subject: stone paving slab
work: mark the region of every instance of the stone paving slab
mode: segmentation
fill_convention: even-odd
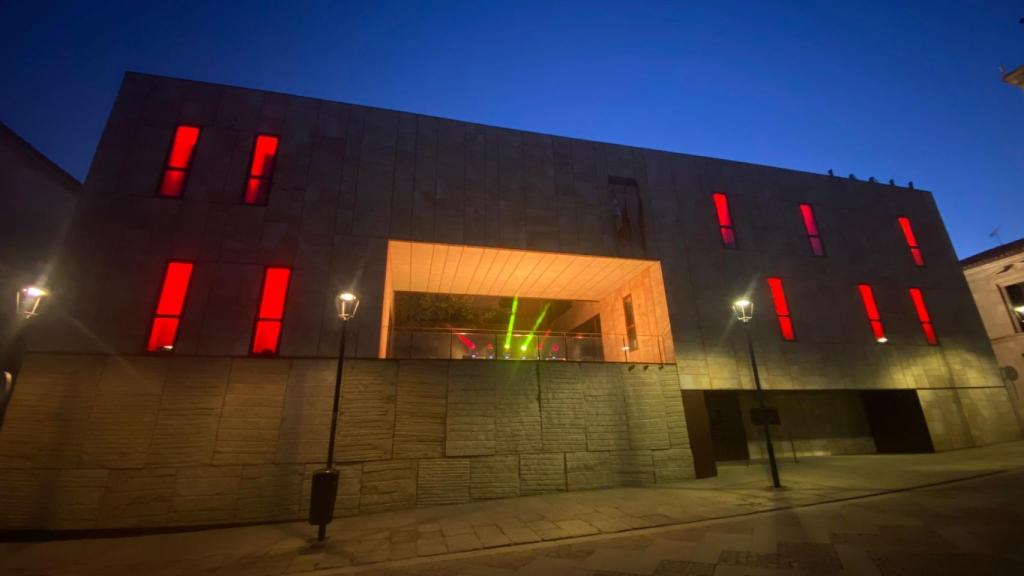
[[[1006,532],[1007,538],[986,540],[963,536],[980,522],[1012,523],[1024,513],[1024,468],[1001,473],[914,490],[899,491],[858,499],[762,513],[756,515],[639,531],[630,536],[600,536],[577,539],[568,544],[549,544],[502,553],[484,553],[436,562],[327,571],[323,575],[356,573],[369,576],[428,575],[468,576],[478,574],[520,576],[539,574],[564,574],[574,576],[744,575],[749,576],[853,575],[864,576],[955,575],[1024,575],[1024,536],[1019,530]],[[946,524],[941,531],[930,524],[936,502],[943,502]],[[828,530],[829,542],[813,541],[815,530]],[[889,511],[899,509],[902,523],[892,525]],[[845,518],[856,514],[862,521],[854,527],[846,523]],[[801,527],[814,524],[816,529],[803,534]],[[988,507],[997,503],[998,513]]]
[[[326,544],[312,545],[315,529],[301,522],[123,538],[0,543],[0,573],[7,575],[38,574],[290,574],[314,571],[319,575],[369,570],[367,574],[704,574],[772,574],[833,573],[900,574],[908,568],[907,557],[929,556],[921,565],[955,567],[973,563],[986,571],[1015,567],[1023,547],[1018,534],[1024,518],[1024,494],[1004,480],[1013,477],[1024,487],[1024,441],[951,453],[905,456],[852,456],[809,459],[782,463],[783,490],[771,490],[764,464],[722,466],[718,478],[676,484],[555,494],[390,512],[340,519],[330,526]],[[804,508],[800,506],[886,493],[1010,470],[980,481],[1017,494],[940,486],[863,500]],[[712,520],[771,510],[779,511],[729,520]],[[949,556],[946,563],[932,561],[936,551]]]

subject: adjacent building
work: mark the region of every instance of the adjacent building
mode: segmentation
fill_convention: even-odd
[[[716,474],[716,461],[762,458],[759,430],[749,424],[753,385],[743,328],[732,315],[731,302],[743,296],[755,302],[752,335],[769,401],[781,413],[777,438],[798,455],[945,450],[1013,439],[1020,434],[982,323],[930,192],[676,153],[589,141],[243,88],[131,73],[124,80],[91,167],[52,287],[52,306],[39,321],[0,438],[0,518],[4,528],[104,528],[298,519],[304,516],[311,474],[325,460],[332,385],[341,327],[333,308],[337,292],[351,289],[362,301],[347,335],[346,376],[336,453],[342,465],[338,513],[347,514],[608,486],[677,482]]]
[[[1024,399],[1020,398],[1024,390],[1024,238],[982,252],[961,261],[969,285],[989,337],[1009,392],[1009,398],[1015,406],[1018,415],[1024,415]]]
[[[52,263],[69,224],[81,184],[4,124],[0,122],[0,214],[4,218],[0,230],[0,308],[0,368],[3,372],[16,373],[20,365],[23,343],[20,337],[19,326],[14,317],[14,294],[22,287],[29,284],[47,282]],[[0,415],[3,411],[5,393],[0,390]]]

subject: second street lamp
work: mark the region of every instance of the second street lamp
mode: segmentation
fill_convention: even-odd
[[[28,337],[28,332],[33,319],[39,316],[49,295],[49,290],[36,285],[31,285],[18,290],[15,295],[16,305],[15,311],[16,317],[13,323],[13,331],[0,345],[0,404],[0,428],[2,426],[6,409],[14,390],[16,375],[20,369],[25,353]]]
[[[16,307],[18,315],[24,319],[28,320],[38,315],[43,304],[49,295],[49,292],[45,289],[34,285],[23,288],[16,293]]]
[[[751,338],[749,324],[752,319],[754,310],[753,302],[746,298],[742,298],[733,302],[732,307],[737,319],[743,324],[755,386],[759,404],[759,416],[763,426],[771,474],[774,488],[781,487],[775,455],[770,432],[770,424],[767,417],[769,411],[766,405],[764,394],[760,381],[753,344]]]
[[[309,515],[309,523],[318,526],[318,541],[323,541],[326,534],[326,527],[332,520],[338,489],[339,471],[334,468],[335,450],[335,441],[338,421],[347,329],[348,321],[354,317],[359,307],[359,299],[351,292],[341,292],[335,298],[335,304],[338,316],[342,322],[332,408],[330,433],[328,441],[327,463],[325,468],[314,473],[313,478]]]

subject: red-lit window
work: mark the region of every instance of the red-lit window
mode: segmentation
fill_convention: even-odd
[[[825,254],[824,246],[817,226],[814,212],[811,205],[805,203],[799,205],[805,228],[810,244],[812,252],[815,256],[823,257]]]
[[[713,193],[713,199],[717,216],[723,246],[730,249],[737,249],[735,233],[727,196],[723,193]]]
[[[277,353],[281,332],[283,315],[291,273],[289,268],[272,267],[266,269],[262,290],[260,305],[258,312],[253,336],[252,349],[252,354],[272,355]]]
[[[938,345],[937,336],[925,303],[922,291],[917,288],[910,288],[909,293],[914,305],[922,330],[929,345]]]
[[[154,316],[147,347],[147,351],[169,351],[173,350],[194,263],[188,262],[170,262],[166,269]]]
[[[182,125],[177,127],[166,162],[157,194],[163,197],[180,198],[183,194],[185,185],[192,161],[200,132],[198,127]]]
[[[768,278],[767,280],[770,290],[776,315],[779,325],[780,333],[783,339],[789,341],[795,340],[795,334],[781,278]]]
[[[243,195],[243,203],[248,204],[266,204],[269,192],[279,140],[276,136],[260,134],[255,139],[250,167]]]
[[[909,219],[906,217],[899,217],[898,221],[904,235],[905,239],[913,260],[916,266],[921,267],[925,266],[922,253],[918,244]]]
[[[859,284],[858,287],[865,309],[866,314],[875,339],[881,343],[887,342],[887,339],[874,296],[872,287],[867,284]]]

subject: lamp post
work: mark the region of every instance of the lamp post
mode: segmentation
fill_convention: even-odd
[[[335,304],[338,316],[342,323],[333,399],[331,427],[328,442],[327,464],[325,468],[314,473],[309,514],[309,523],[318,526],[318,541],[324,541],[326,533],[326,526],[332,521],[338,487],[339,473],[334,467],[335,445],[342,381],[346,338],[348,321],[354,317],[359,307],[359,299],[351,292],[342,292],[335,297]]]
[[[10,340],[6,341],[7,347],[0,354],[0,367],[2,371],[0,385],[0,426],[2,426],[7,406],[12,395],[15,382],[14,376],[20,368],[26,345],[28,327],[27,322],[39,315],[44,307],[44,303],[50,295],[48,290],[40,286],[33,285],[22,288],[16,292],[15,325]],[[20,322],[26,322],[24,326],[17,325]]]
[[[732,307],[737,319],[743,324],[744,328],[753,376],[762,417],[763,419],[767,408],[759,376],[754,349],[750,335],[749,324],[753,317],[754,307],[753,302],[746,298],[742,298],[733,302]],[[774,488],[781,487],[777,465],[768,422],[764,420],[763,425],[770,468]]]
[[[42,305],[49,295],[49,291],[42,287],[33,285],[25,287],[18,291],[16,295],[16,307],[18,315],[27,320],[39,315]]]

